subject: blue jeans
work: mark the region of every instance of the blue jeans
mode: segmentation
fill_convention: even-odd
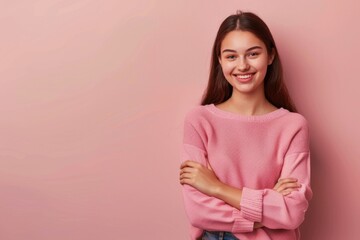
[[[223,232],[213,231],[215,232],[204,231],[202,238],[202,240],[238,240],[232,233],[228,232]]]

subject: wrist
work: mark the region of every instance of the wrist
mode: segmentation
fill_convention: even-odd
[[[240,203],[242,196],[242,190],[225,184],[221,182],[218,184],[214,185],[211,196],[219,199],[238,209],[240,209]]]
[[[220,198],[221,195],[222,197],[222,193],[224,190],[224,188],[226,185],[219,181],[218,182],[218,183],[214,185],[212,190],[211,192],[211,196],[216,198]]]

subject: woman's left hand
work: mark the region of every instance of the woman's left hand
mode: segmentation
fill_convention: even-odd
[[[210,167],[203,166],[203,165],[195,161],[187,160],[181,164],[180,169],[180,184],[187,184],[195,188],[206,195],[213,196],[216,191],[221,184],[214,172]]]

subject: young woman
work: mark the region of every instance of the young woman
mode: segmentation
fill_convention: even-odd
[[[180,182],[183,187],[185,208],[192,227],[191,232],[191,239],[294,240],[300,237],[298,227],[303,221],[312,193],[310,186],[310,162],[308,129],[306,119],[296,112],[283,80],[282,69],[278,52],[273,38],[266,24],[255,14],[248,12],[239,12],[226,18],[219,28],[213,48],[209,81],[201,105],[190,111],[185,118],[182,163],[180,170]]]

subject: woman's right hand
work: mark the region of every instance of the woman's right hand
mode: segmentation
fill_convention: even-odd
[[[282,178],[284,179],[279,179],[273,189],[274,190],[280,193],[284,196],[288,195],[289,194],[294,191],[298,191],[298,190],[301,186],[302,185],[297,182],[298,180],[294,178]]]

